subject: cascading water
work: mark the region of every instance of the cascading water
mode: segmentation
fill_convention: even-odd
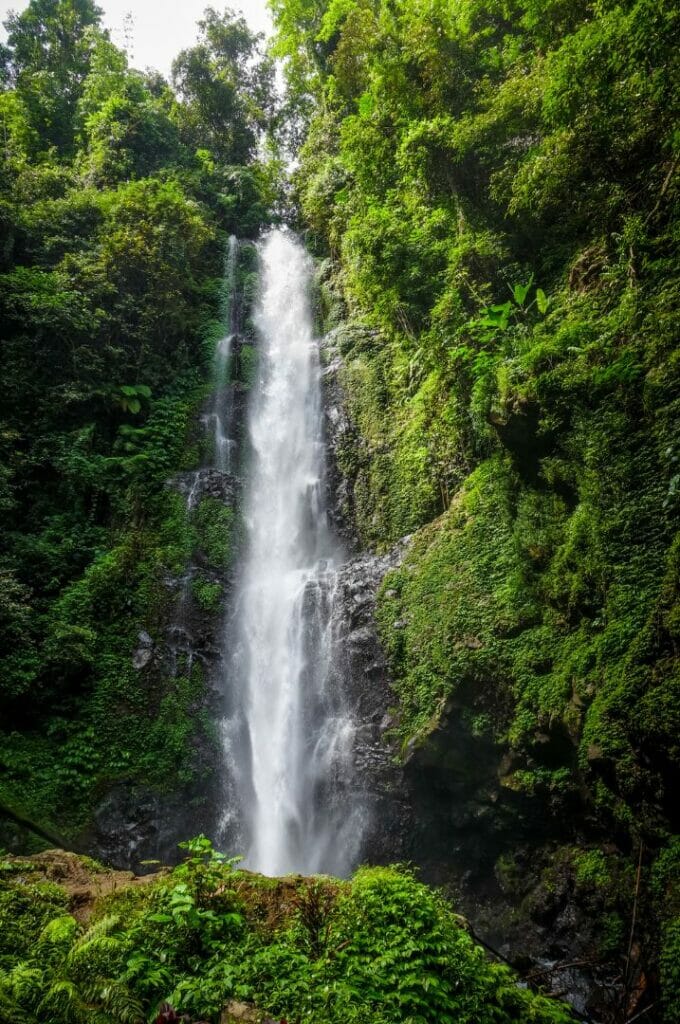
[[[233,341],[238,327],[238,313],[235,284],[240,242],[235,236],[230,236],[225,266],[225,286],[222,319],[226,333],[219,341],[216,349],[213,368],[214,388],[209,411],[202,418],[203,427],[212,438],[212,452],[202,467],[187,474],[182,481],[182,489],[185,496],[189,518],[193,516],[200,501],[205,495],[206,485],[212,471],[216,470],[226,475],[231,472],[231,453],[235,443],[230,437],[233,412],[233,385],[228,374]],[[187,620],[196,568],[192,563],[181,580],[175,610],[174,619],[170,627],[170,647],[176,667],[178,655],[183,655],[190,669],[193,658],[192,645],[187,633]]]
[[[223,473],[230,473],[234,443],[230,436],[230,418],[232,409],[230,381],[226,379],[230,361],[233,341],[238,325],[238,317],[235,285],[239,246],[237,238],[232,235],[229,239],[225,278],[227,308],[224,315],[227,332],[220,340],[217,346],[215,358],[215,388],[212,409],[209,417],[212,422],[212,429],[214,448],[214,466]]]
[[[233,779],[248,867],[273,875],[292,871],[346,873],[352,866],[361,832],[362,808],[354,793],[351,768],[354,729],[334,673],[332,607],[340,551],[328,528],[325,504],[325,472],[319,360],[309,304],[310,260],[289,233],[275,230],[260,245],[261,297],[256,321],[259,339],[259,381],[251,397],[248,422],[250,463],[244,498],[246,541],[227,644],[233,652],[227,670],[230,710],[224,723],[225,751]]]

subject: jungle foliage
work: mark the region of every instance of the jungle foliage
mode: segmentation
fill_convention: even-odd
[[[326,266],[322,278],[322,309],[344,363],[342,377],[355,431],[339,454],[350,485],[348,504],[364,544],[384,550],[404,534],[414,534],[404,565],[386,578],[378,612],[395,682],[396,739],[407,752],[424,741],[462,699],[514,768],[501,773],[504,788],[543,800],[564,821],[565,798],[582,800],[584,818],[628,858],[643,844],[649,864],[678,830],[676,791],[680,776],[678,624],[679,387],[677,338],[678,276],[678,7],[667,0],[460,0],[274,0],[281,53],[304,137],[296,177],[301,219]],[[656,905],[664,919],[673,903]]]
[[[96,901],[93,916],[83,925],[71,915],[67,894],[49,878],[50,854],[41,862],[0,860],[0,1023],[33,1024],[49,1019],[54,1024],[142,1024],[146,1021],[216,1021],[230,999],[253,1004],[271,1019],[327,1024],[520,1024],[572,1024],[574,1019],[566,1005],[519,987],[509,969],[489,962],[445,901],[405,871],[388,868],[361,869],[349,883],[328,879],[271,879],[236,870],[202,836],[184,844],[188,854],[182,865],[146,884],[121,889]],[[93,865],[92,888],[106,883],[106,871]]]
[[[89,0],[33,0],[21,14],[9,14],[0,97],[0,343],[3,393],[0,426],[0,802],[71,835],[86,821],[98,783],[123,778],[172,787],[185,776],[201,685],[200,674],[151,682],[134,669],[131,659],[140,629],[155,637],[171,594],[162,580],[182,571],[196,538],[180,494],[165,490],[172,473],[197,463],[195,418],[207,381],[219,320],[226,235],[253,236],[270,214],[277,168],[257,159],[258,138],[272,112],[271,65],[242,18],[207,10],[196,45],[180,53],[174,66],[174,91],[159,74],[137,72],[100,26],[100,10]],[[217,594],[203,588],[201,599],[214,606]],[[201,510],[201,522],[216,533],[208,512]]]
[[[659,975],[667,1021],[678,1016],[677,784],[680,778],[678,349],[678,5],[663,0],[271,0],[289,87],[285,126],[271,96],[272,66],[241,19],[207,10],[196,45],[177,56],[173,83],[135,71],[103,30],[93,0],[33,0],[22,14],[8,16],[8,43],[0,52],[0,342],[3,395],[0,429],[0,801],[73,835],[86,820],[99,787],[122,778],[173,787],[190,769],[187,757],[202,680],[197,670],[147,685],[130,660],[141,627],[154,637],[165,608],[164,577],[178,574],[199,542],[211,567],[228,563],[236,529],[230,510],[203,502],[189,522],[181,495],[164,488],[169,475],[196,462],[191,424],[205,387],[218,320],[225,235],[254,236],[277,202],[276,166],[260,158],[257,139],[272,121],[298,150],[294,198],[311,246],[322,259],[321,311],[344,361],[342,379],[355,434],[340,455],[353,517],[364,545],[380,550],[413,533],[405,561],[384,582],[378,614],[395,688],[394,741],[403,752],[418,748],[465,694],[470,729],[492,740],[508,765],[501,786],[539,801],[557,818],[579,805],[567,852],[581,886],[605,889],[612,920],[632,897],[618,892],[642,849],[645,961]],[[54,887],[12,899],[6,920],[23,922],[13,952],[1,947],[0,1012],[12,1019],[144,1019],[164,997],[192,1015],[214,1016],[229,994],[258,1000],[269,1012],[343,1021],[442,1020],[560,1020],[564,1010],[533,999],[484,962],[436,898],[403,874],[363,872],[337,892],[333,953],[299,916],[262,939],[230,881],[201,895],[195,864],[139,896],[126,895],[92,935],[83,934]],[[212,573],[194,580],[194,598],[208,615],[221,601]],[[614,958],[626,954],[621,926],[602,937]],[[245,348],[240,384],[251,383],[255,353]],[[418,970],[404,972],[405,948]],[[590,840],[579,853],[581,823]]]

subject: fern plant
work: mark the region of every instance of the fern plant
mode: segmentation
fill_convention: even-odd
[[[0,977],[0,1024],[79,1024],[143,1024],[145,1017],[140,1002],[120,978],[125,960],[126,946],[119,932],[120,922],[118,916],[110,915],[101,919],[82,932],[72,917],[65,915],[51,920],[40,934],[31,959],[20,963]]]

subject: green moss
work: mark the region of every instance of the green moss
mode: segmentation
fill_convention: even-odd
[[[236,540],[236,515],[233,509],[214,497],[203,497],[195,513],[195,521],[198,544],[212,568],[223,570],[229,566],[234,553]]]
[[[197,542],[196,531],[187,512],[186,502],[182,495],[172,490],[167,490],[163,496],[163,511],[153,540],[155,549],[153,553],[154,568],[159,568],[173,575],[180,575],[188,563]],[[153,584],[153,571],[149,575]]]
[[[675,915],[680,914],[680,837],[674,836],[669,839],[668,844],[660,853],[654,864],[651,876],[650,889],[655,899],[664,906],[668,915]]]
[[[584,886],[592,886],[596,888],[606,888],[611,882],[611,875],[605,854],[599,848],[586,851],[579,851],[576,856],[575,863],[575,872],[577,884]]]
[[[223,587],[221,583],[212,581],[201,575],[192,580],[192,594],[201,609],[209,613],[215,613],[221,606],[223,595]]]
[[[600,956],[605,960],[612,959],[622,952],[626,938],[626,922],[619,911],[610,911],[603,914],[599,919],[599,932],[598,951]]]
[[[204,679],[200,664],[194,663],[189,674],[178,676],[166,682],[152,719],[146,726],[146,750],[138,752],[134,765],[134,771],[161,790],[172,792],[180,784],[195,780],[196,769],[191,758],[192,740],[198,737],[203,744],[210,745],[211,738],[198,714],[204,693]]]
[[[378,620],[384,645],[392,663],[401,714],[400,729],[404,739],[431,728],[450,694],[460,687],[484,689],[488,679],[512,680],[511,667],[516,660],[526,682],[537,678],[534,671],[547,641],[540,642],[540,608],[522,586],[521,563],[513,536],[509,502],[512,473],[501,459],[483,465],[471,476],[460,495],[443,516],[416,536],[406,555],[403,566],[387,576],[380,590]],[[526,648],[517,649],[517,633],[534,627]],[[497,729],[503,725],[496,710],[489,708]]]
[[[242,344],[239,350],[238,357],[238,361],[237,380],[247,389],[252,388],[257,379],[259,363],[259,357],[258,352],[255,346],[250,344]]]
[[[624,800],[640,786],[641,774],[630,739],[642,718],[649,742],[676,757],[678,670],[663,653],[667,640],[651,624],[661,621],[670,639],[677,605],[678,556],[664,511],[667,484],[660,473],[656,434],[635,424],[636,413],[619,378],[592,383],[592,364],[607,357],[609,336],[594,340],[589,324],[595,310],[580,300],[564,307],[565,319],[545,353],[547,325],[538,324],[526,353],[500,381],[495,406],[501,451],[477,465],[443,515],[417,533],[403,567],[385,581],[379,607],[382,636],[390,654],[400,701],[402,738],[429,730],[456,687],[477,695],[476,700],[512,710],[503,721],[495,710],[497,725],[517,748],[530,746],[537,731],[563,728],[579,745],[581,769],[588,774],[600,765],[615,764],[620,795],[615,812],[622,822],[630,818]],[[385,494],[371,493],[380,510],[374,526],[382,544],[393,535],[385,518],[399,458],[398,446],[358,479],[371,481],[371,472],[383,474]],[[386,392],[380,414],[373,398],[374,418],[357,419],[361,431],[369,439],[406,422],[407,410],[398,410]],[[604,318],[613,333],[631,325],[628,299]],[[374,394],[369,362],[363,379],[355,376],[352,401],[360,409],[362,387]],[[596,388],[602,391],[595,408],[586,404]],[[465,433],[454,442],[464,447]],[[421,442],[428,436],[420,426]]]
[[[378,357],[371,359],[361,355],[348,359],[340,377],[350,414],[367,443],[358,451],[349,438],[346,447],[338,453],[340,470],[353,481],[354,503],[357,524],[366,543],[381,547],[427,522],[441,506],[441,496],[436,486],[433,458],[433,445],[423,433],[428,415],[425,397],[438,382],[427,382],[405,406],[406,416],[392,417],[391,406],[403,389],[409,370],[397,350],[387,346]]]
[[[653,901],[655,915],[660,922],[658,942],[661,971],[661,989],[665,1024],[672,1024],[680,1015],[680,976],[678,972],[680,961],[680,838],[674,836],[669,839],[667,847],[661,850],[653,865],[650,875],[649,888]]]
[[[662,928],[662,942],[660,958],[661,974],[661,985],[663,1004],[664,1020],[667,1024],[671,1024],[679,1018],[680,1009],[680,915],[665,922]]]

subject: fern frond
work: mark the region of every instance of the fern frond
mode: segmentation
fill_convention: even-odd
[[[114,981],[109,981],[101,991],[100,998],[103,1006],[111,1015],[111,1019],[122,1024],[143,1024],[145,1017],[142,1005],[131,993],[124,984]]]
[[[115,914],[111,914],[103,917],[91,925],[80,935],[75,944],[76,949],[77,948],[103,936],[108,936],[120,923],[120,916]]]
[[[142,1005],[132,994],[125,984],[109,978],[97,977],[90,980],[83,985],[81,991],[88,1002],[95,1005],[104,1013],[109,1024],[143,1024],[145,1017]]]
[[[12,997],[20,1002],[32,1003],[41,996],[44,983],[44,973],[40,968],[32,966],[25,962],[16,965],[3,979],[3,988],[11,993]]]
[[[38,939],[39,943],[60,944],[64,944],[72,942],[78,930],[78,925],[75,919],[69,915],[64,915],[55,918],[48,922],[43,929]]]
[[[103,956],[106,960],[121,950],[122,942],[119,937],[107,935],[93,937],[86,942],[76,944],[69,952],[66,961],[67,967],[77,967],[88,958],[95,956]]]
[[[59,1013],[62,1022],[77,1022],[82,1019],[83,1001],[77,986],[69,979],[63,978],[52,981],[37,1009],[37,1014],[40,1020],[54,1020],[54,1013]]]
[[[3,988],[4,978],[0,977],[0,1024],[36,1024],[35,1017],[18,1004],[18,1003],[7,990]]]

